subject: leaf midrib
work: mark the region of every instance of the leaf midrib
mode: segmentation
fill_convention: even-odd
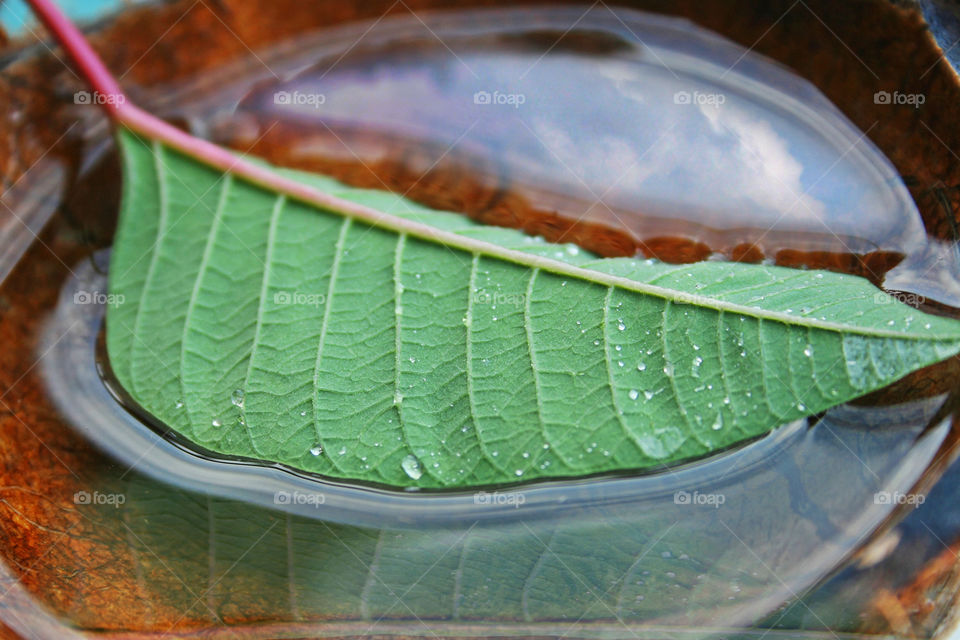
[[[689,304],[690,293],[650,284],[570,264],[562,261],[509,248],[380,211],[342,198],[295,179],[295,171],[279,172],[269,165],[256,165],[233,153],[235,160],[224,171],[251,184],[310,206],[326,210],[349,219],[358,220],[375,227],[474,254],[484,255],[522,266],[605,286],[611,286],[667,300],[679,304]],[[803,326],[843,333],[910,340],[955,340],[959,335],[934,333],[922,335],[878,328],[867,328],[783,312],[766,310],[757,307],[714,299],[708,296],[702,296],[694,306],[774,321],[793,326]],[[163,143],[191,157],[196,151],[185,147],[179,140],[165,137]],[[217,162],[202,161],[213,166],[219,166]],[[127,128],[131,135],[138,136],[135,130]]]
[[[290,178],[284,175],[268,169],[278,180],[278,184],[270,186],[275,191],[311,206],[318,206],[343,217],[362,221],[374,227],[471,253],[495,258],[528,268],[577,279],[603,286],[614,287],[667,300],[677,304],[692,304],[689,300],[690,292],[676,290],[574,265],[558,260],[509,248],[373,209],[316,189],[309,185],[299,183],[299,188],[313,193],[310,199],[297,190],[289,191],[286,186]],[[702,295],[694,306],[792,325],[866,336],[885,337],[912,340],[952,340],[958,337],[954,334],[917,334],[879,328],[868,328],[784,312],[766,310],[753,306],[725,301]],[[235,174],[246,179],[241,165]]]

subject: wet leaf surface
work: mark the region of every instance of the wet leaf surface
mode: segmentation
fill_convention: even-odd
[[[472,487],[543,478],[655,467],[704,456],[888,385],[912,371],[945,359],[960,350],[960,322],[919,312],[880,292],[865,279],[836,273],[710,261],[682,266],[623,258],[596,258],[570,245],[550,245],[513,230],[482,226],[458,215],[432,211],[385,192],[351,189],[328,179],[294,173],[296,179],[378,213],[373,223],[295,200],[207,166],[154,142],[121,131],[126,190],[112,259],[106,342],[113,371],[136,402],[188,439],[212,452],[283,464],[326,476],[404,487]]]

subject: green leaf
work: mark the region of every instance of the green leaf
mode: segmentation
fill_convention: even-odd
[[[832,273],[714,262],[678,266],[632,259],[600,259],[570,246],[548,244],[513,230],[481,226],[459,215],[432,211],[390,193],[353,189],[317,176],[286,172],[330,194],[383,212],[373,223],[283,196],[121,130],[126,189],[110,274],[110,290],[123,302],[107,310],[107,347],[116,378],[144,408],[188,439],[214,452],[269,461],[330,477],[405,487],[463,487],[613,471],[655,468],[710,454],[869,392],[960,351],[960,322],[920,313],[880,292],[864,279]]]

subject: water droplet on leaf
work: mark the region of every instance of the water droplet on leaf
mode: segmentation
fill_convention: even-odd
[[[711,426],[712,430],[718,431],[723,428],[723,419],[722,414],[718,412],[715,420]]]
[[[423,476],[423,471],[419,460],[412,454],[404,457],[401,463],[401,466],[406,475],[412,479],[416,480]]]

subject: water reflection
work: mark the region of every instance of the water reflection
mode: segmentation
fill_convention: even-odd
[[[212,132],[216,139],[257,152],[280,163],[325,171],[356,184],[394,189],[435,206],[460,210],[489,222],[519,226],[552,238],[571,239],[606,255],[641,253],[673,261],[723,258],[825,267],[858,273],[878,281],[899,263],[897,288],[910,287],[933,252],[915,206],[888,161],[819,93],[783,69],[677,21],[634,14],[622,23],[603,9],[588,12],[573,31],[557,41],[569,19],[567,10],[474,14],[467,24],[435,16],[431,24],[436,39],[417,22],[397,19],[346,51],[315,51],[312,65],[282,82],[271,81],[250,92]],[[924,291],[949,304],[959,292],[948,266],[934,260],[934,278],[944,285]]]
[[[377,629],[383,621],[401,621],[408,633],[447,632],[469,621],[481,621],[486,633],[532,633],[538,624],[564,622],[570,630],[615,623],[644,630],[660,624],[679,629],[753,624],[828,574],[901,505],[941,447],[950,427],[945,393],[887,405],[839,406],[815,421],[787,425],[763,439],[726,455],[645,477],[550,483],[497,493],[417,495],[378,492],[302,478],[274,467],[239,466],[190,454],[135,419],[109,395],[95,372],[94,352],[104,308],[72,303],[76,291],[102,288],[104,276],[89,262],[78,265],[46,330],[42,368],[50,395],[65,417],[116,458],[138,470],[101,478],[99,495],[77,503],[86,517],[98,521],[95,531],[112,539],[119,534],[134,575],[147,576],[159,609],[187,611],[215,622],[241,611],[249,618],[261,610],[277,623],[306,620],[345,621]],[[109,612],[89,611],[100,622]]]

